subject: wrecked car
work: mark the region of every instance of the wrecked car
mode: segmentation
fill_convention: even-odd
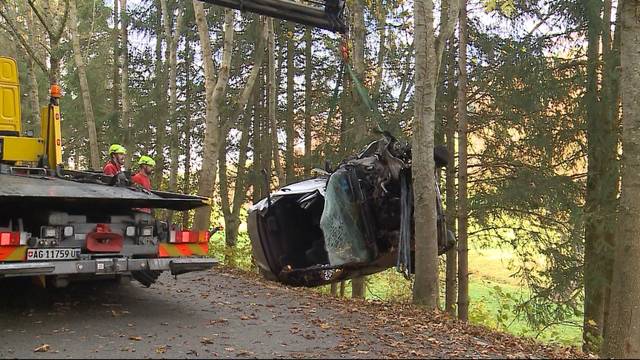
[[[408,277],[414,269],[413,197],[411,171],[411,148],[408,143],[399,141],[386,132],[384,137],[371,143],[360,153],[344,160],[334,171],[316,170],[317,175],[313,178],[287,185],[253,205],[249,210],[248,227],[254,258],[261,273],[265,278],[294,286],[317,286],[375,273],[395,266]],[[446,229],[444,213],[437,179],[435,173],[438,223],[438,251],[441,255],[454,245],[455,239],[452,232]],[[437,168],[446,166],[448,155],[444,147],[435,147],[434,156]]]

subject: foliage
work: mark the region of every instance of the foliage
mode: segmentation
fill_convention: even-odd
[[[486,280],[490,289],[472,278],[471,321],[513,331],[514,325],[522,334],[547,336],[580,323],[584,298],[583,288],[585,204],[588,141],[585,96],[588,74],[585,58],[589,5],[575,0],[532,1],[482,0],[469,2],[469,44],[467,69],[469,76],[469,150],[470,241],[476,248],[503,249],[513,256],[507,275],[497,270]],[[286,157],[280,165],[293,163],[296,179],[305,176],[305,167],[324,167],[325,160],[334,164],[368,138],[356,139],[353,129],[360,116],[353,111],[352,83],[340,72],[340,38],[319,30],[311,30],[311,59],[306,56],[305,27],[275,20],[276,92],[276,124],[269,124],[266,60],[249,104],[237,117],[236,101],[246,82],[261,26],[257,16],[236,12],[234,24],[236,30],[228,89],[220,105],[222,122],[230,127],[224,135],[229,145],[224,148],[230,184],[234,183],[240,166],[248,166],[248,192],[241,192],[243,207],[238,219],[244,223],[248,202],[264,196],[263,168],[271,175],[269,185],[275,189],[277,174],[274,149]],[[125,12],[129,22],[128,69],[116,68],[122,46],[116,43],[118,28],[114,26],[113,0],[78,1],[80,42],[86,67],[101,151],[126,137],[121,119],[121,105],[115,85],[125,69],[129,73],[128,94],[132,118],[131,137],[134,141],[130,156],[145,154],[168,159],[154,186],[167,190],[172,165],[177,168],[178,189],[193,194],[197,190],[205,129],[205,84],[192,3],[168,0],[170,12],[175,15],[180,7],[185,13],[177,54],[177,134],[171,134],[167,110],[168,57],[158,1],[144,0],[130,3]],[[364,1],[365,32],[363,81],[382,114],[383,127],[400,138],[412,134],[414,77],[413,21],[410,1]],[[83,104],[69,40],[66,33],[61,43],[63,71],[60,81],[67,95],[62,99],[64,160],[72,167],[87,168],[89,149]],[[436,107],[438,120],[453,121],[458,71],[457,42],[454,37],[447,42]],[[224,232],[211,237],[211,253],[225,264],[251,270],[251,247],[242,224],[235,248],[224,246]],[[368,277],[368,298],[403,301],[410,297],[410,285],[391,270]],[[17,57],[23,94],[30,90],[28,56],[2,21],[0,40],[3,55]],[[219,67],[222,45],[223,8],[207,6],[214,62]],[[26,8],[10,0],[1,6],[11,11],[25,37],[30,32],[41,43],[45,38],[42,25],[26,26]],[[251,118],[247,164],[240,164],[240,136],[245,115]],[[36,68],[37,89],[41,105],[47,101],[48,76]],[[293,121],[293,154],[285,154],[287,120]],[[219,191],[215,191],[214,224],[223,224]],[[32,104],[26,96],[21,99],[23,114],[32,114]],[[38,129],[35,119],[25,117],[26,129]],[[293,65],[287,66],[288,42],[292,42]],[[171,164],[170,149],[179,149],[178,163]],[[437,125],[437,141],[441,141],[444,122]],[[304,73],[310,72],[311,84],[308,95]],[[310,121],[311,134],[305,134],[305,121]],[[286,77],[292,73],[294,82],[288,87]],[[311,149],[305,149],[306,136],[310,136]],[[46,61],[45,50],[36,55]],[[352,52],[355,39],[349,39]]]

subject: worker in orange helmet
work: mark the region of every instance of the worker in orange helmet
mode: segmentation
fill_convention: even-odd
[[[110,176],[114,176],[121,172],[124,164],[126,153],[126,149],[122,146],[118,144],[114,144],[109,147],[109,154],[110,158],[103,168],[103,174]]]

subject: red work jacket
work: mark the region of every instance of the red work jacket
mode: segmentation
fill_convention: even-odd
[[[139,185],[148,190],[151,190],[151,185],[149,177],[139,172],[132,176],[131,178],[132,182]],[[147,208],[137,208],[133,210],[135,210],[147,213],[151,213],[151,209]]]
[[[109,176],[113,176],[120,172],[121,170],[120,166],[116,164],[112,161],[108,161],[103,168],[103,172],[104,174]]]

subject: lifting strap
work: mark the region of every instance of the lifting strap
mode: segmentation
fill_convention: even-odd
[[[349,64],[349,57],[348,38],[344,35],[340,50],[343,61],[341,66],[344,66],[347,72],[350,76],[354,85],[356,91],[376,122],[377,123],[378,131],[382,132],[383,117],[379,110],[377,105],[370,96],[367,88],[363,85],[358,76],[358,75]]]
[[[336,83],[330,103],[330,107],[328,117],[326,121],[327,125],[331,123],[332,119],[335,115],[338,102],[339,98],[339,90],[342,84],[343,76],[344,78],[344,72],[345,64],[343,61],[338,72],[338,77]]]

